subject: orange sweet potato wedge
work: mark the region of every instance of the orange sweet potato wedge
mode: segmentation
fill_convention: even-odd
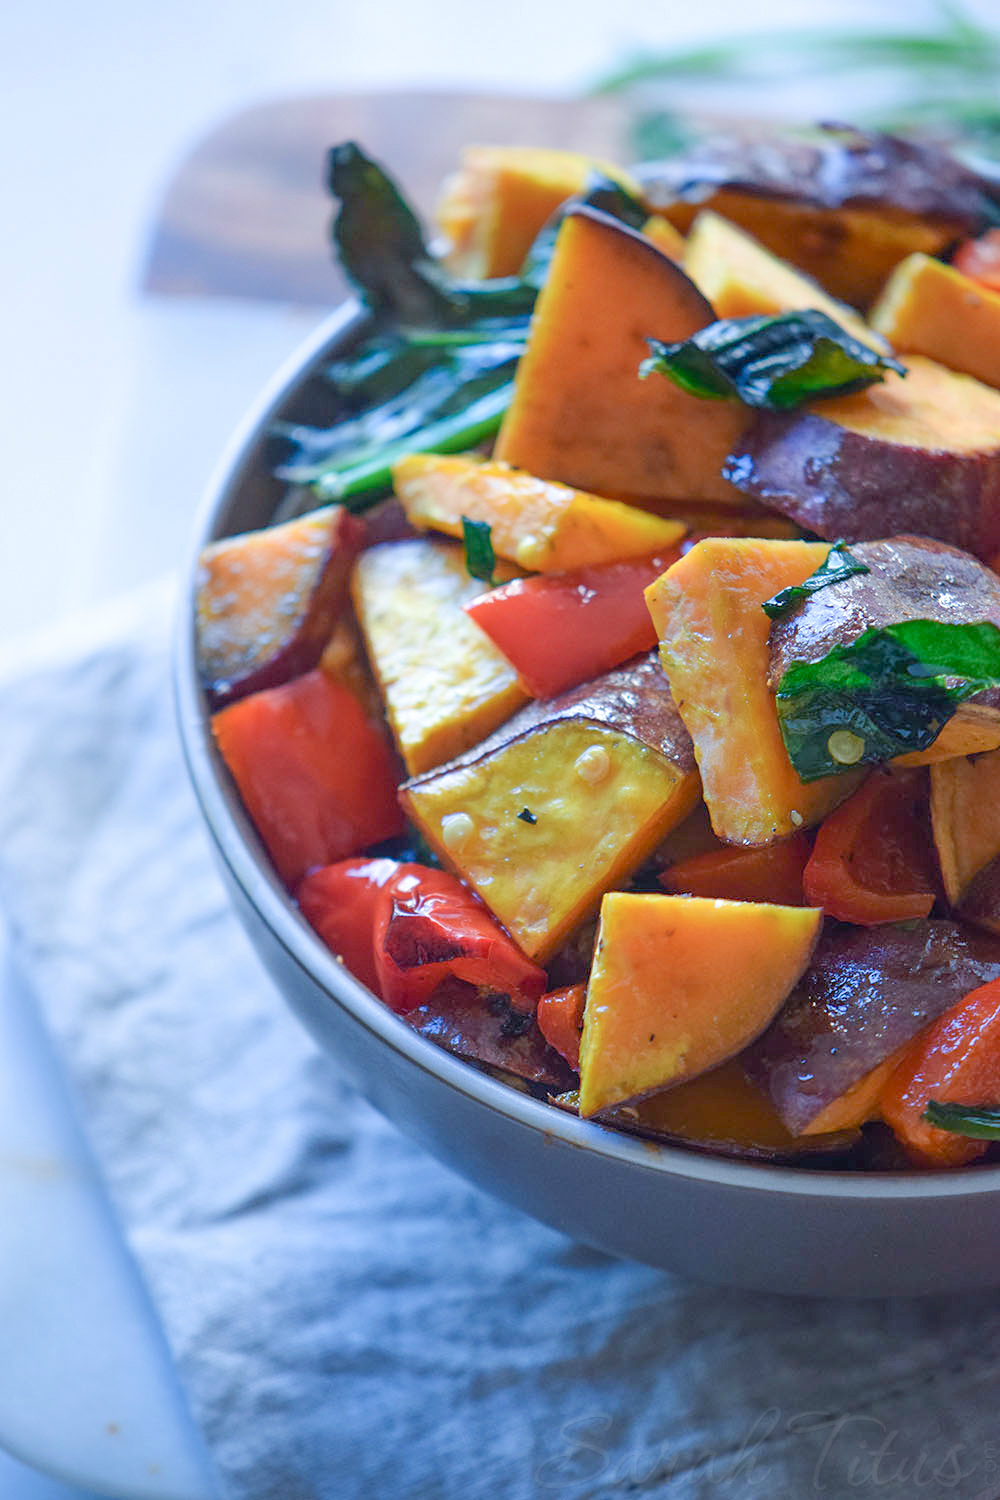
[[[557,483],[548,482],[499,462],[486,462],[464,456],[418,455],[402,459],[393,469],[393,484],[411,522],[420,529],[429,529],[461,538],[464,518],[489,524],[495,554],[532,572],[557,572],[629,559],[672,547],[685,534],[685,524]]]
[[[198,672],[214,707],[219,707],[258,690],[273,687],[311,670],[318,662],[345,601],[350,569],[366,535],[364,523],[337,505],[278,526],[225,539],[206,547],[200,557],[196,603]]]
[[[681,341],[715,320],[713,309],[683,272],[648,239],[594,209],[571,210],[560,229],[546,285],[538,297],[528,346],[518,368],[513,399],[498,436],[494,456],[530,473],[604,495],[744,505],[737,492],[720,477],[723,462],[747,424],[748,412],[736,403],[700,400],[660,377],[639,380],[638,368],[649,352],[647,338]]]
[[[768,684],[768,640],[771,623],[760,606],[787,585],[800,584],[822,564],[830,548],[824,543],[746,539],[708,538],[698,543],[646,591],[646,599],[660,639],[660,655],[680,713],[693,740],[713,829],[719,837],[733,844],[764,845],[817,822],[858,784],[856,774],[849,773],[804,784],[793,769],[782,741],[773,694]]]
[[[570,151],[530,146],[471,145],[463,149],[460,169],[447,179],[436,212],[437,223],[450,243],[448,263],[457,274],[473,279],[516,275],[539,231],[562,203],[583,190],[589,173],[596,168],[605,175],[628,182],[619,168]]]
[[[580,1056],[580,1113],[587,1116],[703,1074],[737,1054],[765,1030],[807,966],[821,930],[822,912],[813,909],[675,896],[612,892],[604,897],[596,951],[588,987]]]
[[[996,388],[1000,388],[1000,291],[991,290],[955,268],[923,253],[914,253],[896,267],[871,315],[872,323],[900,353],[924,355]]]
[[[956,757],[930,766],[930,801],[933,832],[946,894],[951,905],[958,906],[966,890],[975,877],[1000,854],[1000,749],[985,754]]]

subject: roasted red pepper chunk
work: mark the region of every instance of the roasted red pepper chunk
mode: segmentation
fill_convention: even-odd
[[[933,908],[940,881],[929,822],[925,775],[920,769],[896,770],[880,768],[872,772],[859,789],[822,822],[802,880],[808,904],[823,907],[828,916],[863,926],[927,917]]]
[[[994,1108],[1000,1105],[1000,980],[994,980],[972,991],[929,1026],[912,1044],[894,1071],[880,1100],[880,1114],[894,1131],[914,1165],[929,1167],[957,1166],[974,1160],[986,1152],[989,1142],[938,1129],[923,1119],[924,1112],[931,1100]]]
[[[475,894],[446,872],[417,864],[380,860],[347,860],[315,872],[304,880],[298,891],[300,909],[326,944],[342,957],[348,968],[396,1011],[404,1013],[419,1007],[446,979],[454,978],[481,989],[509,996],[513,1007],[531,1015],[546,985],[546,974],[522,953]]]
[[[670,567],[680,554],[676,548],[648,557],[583,568],[563,573],[515,579],[467,603],[465,611],[512,663],[525,689],[535,698],[550,698],[611,669],[656,645],[656,635],[644,597],[644,589]]]
[[[405,824],[395,796],[399,778],[395,757],[381,729],[370,720],[350,689],[317,669],[285,684],[249,695],[216,713],[211,720],[214,737],[246,808],[280,876],[291,887],[311,869],[323,866],[401,833]]]

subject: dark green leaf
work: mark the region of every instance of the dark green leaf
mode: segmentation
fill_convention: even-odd
[[[352,141],[333,147],[328,157],[328,187],[341,204],[332,225],[332,236],[340,263],[373,313],[402,323],[451,321],[462,315],[453,290],[427,248],[419,222],[389,176]]]
[[[841,395],[880,380],[888,368],[905,375],[905,368],[895,359],[878,353],[849,335],[825,314],[813,309],[777,315],[721,320],[708,325],[686,340],[668,345],[650,337],[652,356],[641,364],[640,375],[663,374],[691,394],[708,399],[738,400],[751,407],[784,411],[821,396]]]
[[[946,1102],[930,1101],[922,1117],[929,1124],[937,1128],[968,1137],[987,1140],[1000,1140],[1000,1109],[969,1106]]]
[[[322,501],[338,500],[363,510],[391,488],[391,465],[403,456],[416,452],[455,452],[471,448],[495,435],[511,398],[520,346],[507,342],[431,351],[432,362],[409,383],[384,400],[327,428],[281,423],[274,425],[274,435],[286,445],[286,454],[276,470],[279,477],[297,484],[311,484]],[[391,388],[390,372],[385,367],[372,377],[374,388]]]
[[[470,576],[493,586],[496,563],[496,559],[491,538],[491,528],[488,523],[471,519],[463,515],[462,522],[466,567]]]
[[[778,619],[809,596],[831,585],[852,577],[869,573],[869,567],[851,554],[843,541],[836,541],[832,547],[825,561],[803,584],[786,587],[762,605],[763,612],[772,620]]]
[[[962,624],[912,620],[881,628],[871,628],[847,645],[837,646],[815,663],[793,662],[784,673],[777,691],[777,713],[786,750],[800,778],[807,782],[863,764],[884,762],[898,755],[927,749],[961,702],[1000,684],[1000,631],[992,623]]]
[[[518,819],[532,826],[538,822],[537,817],[529,808],[525,807],[516,815]]]

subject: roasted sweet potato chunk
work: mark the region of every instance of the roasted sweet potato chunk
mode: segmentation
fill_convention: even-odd
[[[408,782],[400,791],[404,809],[445,862],[470,883],[530,957],[544,961],[596,907],[603,892],[624,881],[693,807],[699,787],[691,745],[654,654],[637,660],[555,699],[531,704],[482,745],[428,775]]]
[[[710,538],[700,542],[646,591],[647,602],[660,639],[660,655],[680,712],[694,743],[706,801],[717,836],[732,843],[763,845],[818,821],[853,789],[857,779],[848,774],[803,784],[791,765],[781,737],[773,694],[768,685],[768,635],[771,623],[760,606],[787,585],[801,583],[821,565],[830,549],[823,543]]]
[[[316,667],[346,597],[350,569],[365,536],[365,524],[339,506],[324,509],[282,525],[221,540],[203,549],[199,564],[196,598],[197,653],[199,674],[215,708],[255,691],[275,686]]]
[[[585,1116],[698,1076],[740,1052],[766,1028],[807,965],[822,925],[820,910],[692,897],[611,892],[604,898],[594,962],[588,986],[580,1055],[580,1112]]]
[[[1000,580],[992,570],[965,552],[924,537],[902,536],[854,545],[850,554],[870,571],[845,578],[814,593],[772,624],[769,641],[769,684],[775,691],[790,663],[819,661],[835,648],[854,641],[866,630],[918,619],[960,624],[991,622],[1000,627]],[[959,706],[928,749],[898,757],[900,763],[913,766],[991,750],[1000,745],[1000,692],[992,688]]]
[[[855,309],[831,297],[821,286],[786,260],[774,254],[737,225],[707,209],[697,216],[687,240],[682,266],[711,304],[720,320],[811,309],[822,311],[861,342],[883,349],[885,341],[868,326]]]
[[[906,377],[890,371],[883,381],[855,394],[817,401],[793,413],[759,412],[724,465],[727,477],[749,497],[775,509],[818,535],[855,542],[900,533],[915,533],[947,542],[988,560],[1000,549],[1000,392],[916,354],[908,359]]]
[[[625,175],[617,167],[571,151],[525,146],[472,146],[463,149],[460,169],[447,180],[436,213],[437,223],[450,243],[449,264],[459,275],[475,279],[516,275],[539,231],[563,201],[583,191],[589,173],[597,167],[604,175],[623,180]]]
[[[952,907],[958,906],[970,882],[1000,854],[1000,751],[954,758],[930,766],[930,802],[933,833],[946,895]]]
[[[531,572],[556,572],[639,557],[674,545],[686,532],[683,523],[659,517],[623,503],[588,494],[559,483],[546,482],[502,463],[481,461],[463,456],[415,455],[401,461],[393,470],[394,487],[414,525],[459,537],[463,536],[463,518],[489,523],[494,553]]]
[[[1000,387],[1000,292],[991,291],[954,268],[924,254],[912,254],[895,269],[871,314],[872,325],[901,353],[925,355],[950,368],[972,376],[993,387]]]
[[[424,772],[482,739],[518,709],[527,697],[509,663],[461,607],[481,592],[482,584],[468,576],[461,544],[420,538],[382,544],[366,551],[359,560],[352,583],[355,605],[373,667],[383,692],[388,718],[410,774]]]
[[[746,1053],[747,1073],[765,1089],[788,1129],[796,1134],[857,1123],[874,1108],[895,1057],[930,1022],[972,989],[1000,976],[1000,940],[949,921],[927,920],[869,929],[829,924],[807,971],[773,1024]],[[831,1108],[854,1090],[855,1107],[848,1120]]]
[[[560,229],[547,281],[537,301],[529,343],[518,368],[513,401],[498,435],[495,457],[531,473],[603,495],[741,504],[739,497],[721,477],[722,463],[747,424],[747,411],[737,404],[699,400],[666,380],[638,379],[639,366],[649,353],[647,337],[681,341],[715,320],[712,308],[681,270],[641,235],[593,209],[570,211]]]
[[[884,134],[840,126],[823,126],[800,132],[747,131],[706,139],[666,161],[644,165],[637,173],[646,202],[686,232],[696,214],[706,207],[744,227],[767,247],[812,276],[834,296],[860,308],[870,304],[894,266],[913,250],[937,255],[963,235],[974,234],[995,219],[996,186],[939,149]]]

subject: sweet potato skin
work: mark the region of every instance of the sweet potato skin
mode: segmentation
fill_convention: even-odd
[[[637,172],[646,202],[686,232],[697,210],[707,206],[750,231],[770,249],[812,275],[834,295],[863,308],[875,297],[892,267],[913,250],[937,255],[964,234],[975,234],[989,222],[996,187],[943,151],[882,133],[841,126],[821,126],[806,135],[748,131],[708,139],[666,161],[647,164]]]
[[[1000,626],[1000,577],[967,552],[924,536],[899,535],[852,546],[850,554],[870,570],[836,582],[810,596],[771,624],[769,640],[769,682],[774,690],[792,661],[813,662],[825,657],[834,647],[851,643],[870,627],[880,628],[912,619],[929,619],[944,623],[978,623],[988,621]]]
[[[197,655],[199,674],[214,709],[254,692],[280,685],[315,668],[346,600],[350,568],[366,537],[365,523],[338,505],[268,529],[221,540],[202,550],[196,586]]]
[[[729,481],[750,498],[776,510],[819,536],[856,542],[898,533],[915,533],[943,541],[988,560],[1000,549],[1000,399],[996,403],[996,438],[980,451],[948,451],[936,435],[928,437],[929,446],[919,446],[902,435],[894,441],[878,430],[886,414],[891,425],[893,403],[909,399],[905,380],[891,373],[883,384],[853,396],[819,403],[791,414],[759,412],[729,456],[723,469]],[[980,406],[986,388],[966,377],[949,372],[956,407],[960,402],[964,381]],[[913,358],[908,380],[926,383],[933,377],[933,362]]]
[[[797,1135],[806,1131],[835,1102],[912,1040],[922,1028],[977,986],[1000,976],[1000,940],[950,921],[933,919],[869,930],[829,923],[806,973],[769,1029],[748,1049],[744,1060],[749,1076],[766,1091],[788,1129]]]

